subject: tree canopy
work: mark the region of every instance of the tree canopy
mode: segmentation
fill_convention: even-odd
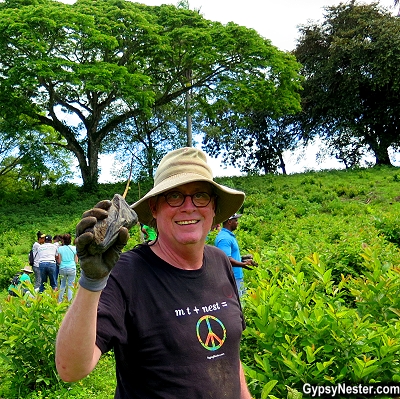
[[[197,11],[166,5],[154,7],[122,0],[78,0],[71,5],[49,0],[9,0],[0,5],[0,115],[18,135],[18,129],[14,125],[22,117],[31,121],[31,129],[47,126],[57,132],[58,141],[51,144],[72,152],[78,161],[84,184],[89,189],[97,185],[99,153],[107,152],[108,139],[117,138],[123,141],[135,126],[147,126],[154,116],[167,114],[170,121],[175,121],[183,115],[185,93],[190,91],[192,112],[203,112],[206,107],[210,111],[221,97],[243,106],[253,103],[252,98],[270,105],[277,101],[280,88],[288,86],[290,81],[279,67],[279,51],[255,31],[232,23],[226,25],[204,19]],[[148,137],[157,125],[153,123],[151,127],[140,132],[141,138]],[[280,108],[285,105],[283,99],[276,108]],[[285,57],[280,61],[285,65]],[[164,140],[163,147],[168,148]]]
[[[285,126],[287,117],[300,111],[300,96],[302,79],[299,73],[300,66],[292,55],[281,51],[274,47],[270,47],[268,52],[263,55],[269,66],[263,71],[266,77],[260,80],[258,76],[246,73],[238,74],[234,79],[224,83],[221,88],[217,88],[218,98],[209,109],[204,124],[205,137],[204,144],[213,156],[217,156],[221,150],[225,153],[225,161],[238,167],[245,172],[260,172],[271,173],[275,172],[278,166],[284,167],[282,155],[283,151],[291,149],[298,140]]]
[[[353,155],[357,154],[361,145],[368,148],[375,154],[376,164],[391,164],[388,152],[388,148],[398,149],[400,144],[399,120],[400,116],[400,104],[398,100],[398,93],[400,85],[400,20],[375,4],[358,4],[353,1],[347,4],[340,4],[335,7],[327,7],[324,21],[320,24],[311,23],[300,28],[301,35],[294,53],[302,66],[302,73],[305,77],[302,99],[303,112],[300,119],[304,136],[308,137],[318,134],[334,143],[336,149],[350,147]]]
[[[71,166],[71,154],[64,149],[47,144],[59,141],[56,134],[53,129],[46,127],[36,130],[30,130],[28,121],[20,120],[18,126],[18,135],[10,129],[10,125],[0,118],[0,177],[2,189],[11,192],[18,190],[31,188],[36,189],[47,183],[63,182],[72,177]]]

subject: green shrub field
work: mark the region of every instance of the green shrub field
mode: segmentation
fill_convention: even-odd
[[[243,335],[241,355],[250,389],[255,399],[312,397],[305,387],[320,385],[327,389],[347,386],[352,390],[335,397],[400,397],[386,390],[400,382],[400,230],[400,171],[396,167],[312,172],[286,176],[274,175],[218,178],[217,182],[247,192],[236,234],[243,254],[251,253],[260,266],[244,273],[248,293],[242,298],[247,327]],[[0,398],[9,399],[26,398],[30,399],[81,398],[112,399],[114,394],[115,380],[112,354],[105,355],[91,375],[77,383],[67,384],[59,380],[54,367],[54,342],[58,328],[68,304],[58,304],[54,293],[48,291],[35,298],[23,297],[7,300],[7,287],[11,276],[27,263],[27,257],[38,230],[50,234],[74,233],[75,227],[83,212],[100,200],[124,191],[122,184],[101,185],[98,193],[89,195],[72,185],[47,187],[33,193],[1,194],[2,206],[0,213],[0,371]],[[131,185],[127,198],[128,202],[134,202],[149,189],[149,181]],[[386,387],[384,392],[371,391],[371,396],[358,392],[356,387]],[[131,230],[130,248],[139,243],[139,229],[135,226]],[[212,231],[208,239],[211,244],[217,232]]]

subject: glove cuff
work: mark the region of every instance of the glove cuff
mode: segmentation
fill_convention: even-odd
[[[80,286],[88,290],[93,292],[97,292],[103,290],[105,287],[110,274],[109,274],[104,277],[100,279],[92,279],[88,277],[86,277],[84,272],[81,268],[81,273],[79,281]]]

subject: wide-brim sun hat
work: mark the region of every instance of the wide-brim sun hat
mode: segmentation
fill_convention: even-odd
[[[153,225],[153,216],[148,203],[149,198],[159,195],[172,189],[188,183],[202,181],[210,183],[213,187],[214,194],[217,196],[217,207],[215,211],[214,224],[222,223],[239,210],[243,203],[245,198],[245,193],[217,183],[213,180],[213,174],[211,169],[207,162],[206,156],[204,152],[198,149],[190,147],[185,147],[170,152],[163,157],[155,173],[153,188],[143,197],[131,206],[137,214],[140,222],[147,225]]]
[[[26,266],[22,269],[20,270],[23,271],[27,273],[33,273],[32,267],[30,266]]]

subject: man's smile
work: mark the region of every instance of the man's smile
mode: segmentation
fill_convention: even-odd
[[[198,220],[187,220],[183,221],[177,221],[176,223],[179,225],[185,225],[194,224],[198,223]]]

